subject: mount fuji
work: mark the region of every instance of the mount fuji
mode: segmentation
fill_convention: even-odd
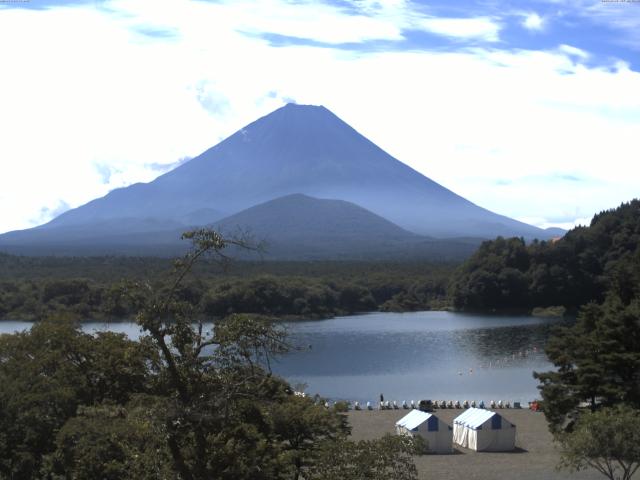
[[[128,245],[144,246],[171,245],[177,241],[177,232],[193,226],[216,224],[230,226],[235,221],[250,218],[252,222],[237,225],[250,230],[259,222],[256,215],[240,215],[244,210],[285,197],[287,201],[270,205],[270,218],[284,222],[274,240],[281,245],[297,241],[297,252],[305,251],[300,235],[291,237],[288,232],[299,229],[277,212],[277,206],[312,199],[340,200],[342,211],[347,203],[372,215],[364,215],[372,225],[363,219],[346,233],[344,221],[338,229],[330,214],[323,216],[323,223],[313,225],[330,233],[337,244],[343,234],[354,238],[354,228],[362,230],[361,240],[380,239],[393,226],[404,238],[438,240],[453,238],[493,238],[499,235],[546,239],[556,234],[486,210],[442,186],[389,155],[323,106],[289,104],[248,125],[200,155],[148,183],[140,183],[114,190],[105,196],[68,211],[39,227],[0,235],[0,250],[24,253],[125,252]],[[382,235],[371,235],[377,227]],[[305,215],[315,215],[308,208]]]

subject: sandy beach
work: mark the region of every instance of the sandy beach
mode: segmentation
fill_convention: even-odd
[[[516,451],[501,453],[480,453],[457,447],[452,455],[423,455],[415,458],[420,479],[452,480],[457,479],[489,479],[552,480],[569,479],[592,480],[605,478],[599,472],[592,470],[573,473],[555,470],[559,460],[558,451],[553,443],[543,414],[526,410],[504,409],[499,411],[507,420],[515,424],[517,428]],[[396,421],[406,414],[408,410],[352,411],[348,413],[354,440],[371,439],[377,438],[387,433],[395,433],[394,425]],[[439,418],[451,425],[453,419],[464,410],[445,409],[433,411]],[[640,478],[637,473],[633,478]]]

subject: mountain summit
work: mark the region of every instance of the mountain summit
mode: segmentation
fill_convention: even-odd
[[[389,155],[323,106],[289,104],[250,124],[190,161],[146,184],[136,184],[112,191],[106,196],[64,213],[47,224],[22,233],[21,237],[37,230],[39,237],[46,237],[45,231],[56,231],[58,236],[99,225],[109,224],[110,233],[120,228],[123,235],[134,225],[137,233],[144,224],[159,230],[173,228],[177,225],[209,224],[253,206],[281,197],[298,193],[318,198],[344,200],[364,208],[413,233],[435,237],[475,237],[492,238],[498,235],[545,238],[550,235],[543,230],[491,212],[476,205],[436,183]],[[0,235],[0,244],[5,243]]]

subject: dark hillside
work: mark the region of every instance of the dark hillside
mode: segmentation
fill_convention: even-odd
[[[264,258],[268,260],[320,260],[324,259],[343,260],[423,259],[442,261],[460,261],[469,256],[480,243],[480,239],[448,239],[442,241],[420,236],[405,230],[377,215],[352,203],[340,200],[317,199],[301,194],[292,194],[250,208],[217,222],[214,229],[232,233],[236,231],[249,232],[257,240],[266,242]]]
[[[602,302],[608,290],[615,289],[624,301],[640,294],[640,200],[634,200],[617,208],[596,214],[589,227],[577,227],[557,241],[524,243],[521,239],[513,238],[509,239],[499,238],[493,241],[483,243],[476,253],[458,269],[451,286],[451,296],[455,307],[462,309],[478,309],[529,308],[561,305],[573,309],[591,301]]]

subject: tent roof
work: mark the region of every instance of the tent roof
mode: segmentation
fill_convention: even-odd
[[[454,424],[461,424],[469,427],[475,429],[479,427],[492,417],[500,414],[488,410],[475,408],[470,408],[454,419]]]
[[[398,426],[403,426],[409,430],[413,430],[426,421],[433,415],[419,410],[413,410],[395,423]]]

